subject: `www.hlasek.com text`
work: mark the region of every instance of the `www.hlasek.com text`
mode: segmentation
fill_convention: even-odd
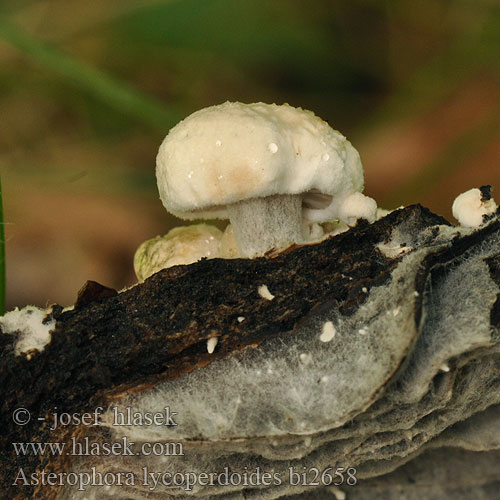
[[[74,436],[67,442],[20,442],[12,443],[16,456],[42,456],[46,455],[57,456],[142,456],[184,456],[184,447],[182,442],[143,442],[137,445],[125,436],[114,442],[93,441],[88,437],[78,440]]]

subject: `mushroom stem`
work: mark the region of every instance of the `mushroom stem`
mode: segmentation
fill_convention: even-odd
[[[303,241],[302,228],[302,195],[275,195],[262,198],[249,199],[227,206],[236,241],[241,255],[250,258],[261,255],[274,248],[281,248]]]

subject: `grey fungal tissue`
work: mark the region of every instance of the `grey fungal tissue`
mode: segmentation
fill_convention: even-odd
[[[458,498],[492,499],[499,490],[500,475],[500,220],[495,218],[478,230],[442,225],[416,231],[410,220],[395,227],[388,247],[409,249],[403,252],[389,252],[374,245],[373,254],[398,261],[386,282],[362,292],[367,299],[353,312],[346,314],[335,300],[320,307],[294,330],[265,340],[258,348],[248,349],[146,390],[123,397],[117,404],[123,411],[130,406],[133,412],[161,412],[166,405],[177,412],[177,426],[112,426],[111,410],[103,416],[103,429],[116,441],[126,436],[137,447],[146,442],[182,442],[184,456],[113,457],[99,463],[100,470],[133,470],[139,477],[144,469],[166,472],[223,473],[226,468],[243,476],[258,469],[275,474],[280,480],[269,484],[193,484],[191,489],[158,485],[152,491],[147,486],[96,488],[83,493],[67,488],[62,498],[81,499],[131,498],[138,499],[210,498],[239,499],[312,498],[383,499]],[[297,483],[289,471],[323,471],[330,468],[347,467],[357,480],[355,486],[345,480],[337,485]],[[97,460],[84,456],[75,462],[76,470],[88,470]]]

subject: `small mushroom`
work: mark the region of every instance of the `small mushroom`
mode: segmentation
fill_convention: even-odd
[[[159,149],[156,171],[160,198],[168,211],[184,219],[229,218],[240,256],[251,257],[263,254],[273,248],[279,249],[297,243],[308,241],[310,231],[304,231],[304,218],[311,223],[337,219],[351,225],[361,216],[373,222],[376,211],[376,201],[361,194],[363,187],[363,170],[358,153],[345,137],[311,112],[285,105],[226,103],[193,113],[170,131]]]
[[[134,268],[137,278],[142,281],[162,269],[176,265],[193,263],[203,258],[210,258],[219,257],[222,233],[217,227],[206,224],[197,224],[197,225],[177,227],[171,230],[164,236],[158,236],[141,244],[134,255]]]
[[[485,216],[494,214],[498,207],[492,197],[490,186],[482,186],[484,187],[471,189],[457,196],[452,206],[452,211],[453,215],[458,221],[461,226],[468,227],[478,227],[483,224]]]

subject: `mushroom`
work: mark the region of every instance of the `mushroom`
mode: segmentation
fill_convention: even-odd
[[[240,256],[251,257],[263,254],[273,248],[277,249],[308,240],[308,231],[304,231],[304,219],[311,223],[337,219],[352,226],[358,218],[363,217],[371,221],[375,220],[376,204],[374,200],[361,194],[363,187],[363,168],[357,151],[345,137],[311,112],[287,105],[259,104],[226,103],[197,111],[175,126],[166,137],[158,151],[156,172],[160,197],[167,211],[185,219],[230,218]]]
[[[219,257],[222,232],[214,226],[206,224],[197,224],[197,225],[177,227],[171,230],[164,236],[158,236],[142,243],[138,248],[134,257],[134,268],[137,278],[142,281],[162,269],[176,265],[193,263],[205,257],[210,258]]]
[[[491,186],[483,186],[480,188],[473,188],[457,196],[452,205],[452,211],[453,215],[458,221],[461,226],[468,227],[478,227],[483,224],[485,216],[494,214],[498,208],[491,194]]]

